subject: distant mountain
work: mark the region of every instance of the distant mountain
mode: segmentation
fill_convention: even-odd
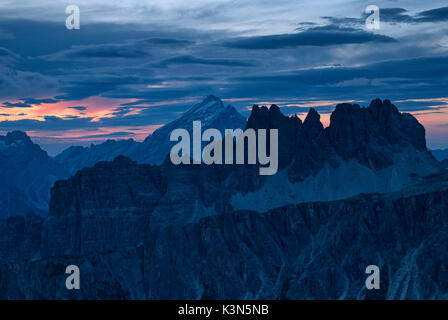
[[[0,135],[0,217],[4,217],[20,215],[24,215],[30,212],[43,215],[48,214],[48,207],[50,196],[50,189],[56,180],[68,177],[68,172],[58,163],[49,157],[38,145],[33,143],[26,133],[18,131],[8,133],[5,137]]]
[[[96,145],[92,144],[90,147],[72,146],[68,148],[53,159],[63,166],[72,174],[84,167],[90,167],[100,161],[110,161],[120,155],[128,155],[134,153],[134,150],[139,148],[140,143],[136,142],[131,139],[126,140],[107,140],[106,142]]]
[[[140,163],[155,164],[161,164],[169,153],[171,148],[176,143],[170,142],[170,135],[173,130],[178,129],[186,129],[192,137],[192,129],[193,121],[197,120],[201,121],[203,131],[209,128],[214,128],[219,130],[224,135],[224,129],[234,129],[239,128],[244,129],[246,125],[246,119],[230,105],[225,106],[222,100],[210,94],[205,100],[198,104],[193,106],[179,118],[158,129],[154,133],[147,137],[140,147],[139,151],[129,155],[133,159]]]
[[[448,149],[437,149],[433,150],[430,150],[431,152],[437,160],[442,161],[446,159],[448,159]]]
[[[191,135],[193,121],[197,120],[201,121],[203,130],[210,128],[215,128],[223,132],[226,129],[244,128],[246,124],[245,118],[240,114],[230,105],[225,106],[221,99],[211,95],[202,102],[193,106],[179,118],[169,123],[158,129],[149,136],[141,143],[130,140],[126,140],[118,141],[110,140],[98,145],[93,145],[87,148],[83,147],[70,147],[55,157],[55,160],[65,167],[73,174],[84,167],[91,167],[96,163],[100,161],[108,161],[112,160],[119,155],[127,156],[140,163],[153,164],[161,164],[169,153],[171,148],[174,143],[170,142],[170,135],[173,130],[182,128],[188,130]]]

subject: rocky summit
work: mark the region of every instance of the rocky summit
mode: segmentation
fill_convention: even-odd
[[[160,165],[141,164],[123,156],[82,169],[69,179],[57,181],[51,191],[50,214],[45,219],[32,214],[0,220],[0,298],[115,299],[335,299],[448,298],[447,263],[448,252],[443,245],[448,239],[448,177],[446,172],[427,150],[424,129],[413,116],[399,112],[390,101],[376,99],[367,107],[343,103],[336,107],[326,128],[321,124],[319,114],[312,108],[303,121],[296,116],[286,117],[275,104],[269,108],[254,106],[245,128],[279,130],[279,172],[274,176],[259,176],[257,165],[172,165],[168,158]],[[365,268],[369,265],[380,266],[382,281],[381,291],[365,290]],[[65,287],[65,266],[79,265],[82,281],[80,290],[68,291]]]

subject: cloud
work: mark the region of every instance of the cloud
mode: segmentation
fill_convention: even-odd
[[[85,135],[81,137],[78,138],[82,139],[93,139],[112,138],[117,138],[134,136],[135,134],[132,132],[127,132],[119,131],[121,132],[116,132],[104,134],[89,135]]]
[[[0,121],[0,131],[8,131],[13,130],[49,132],[59,131],[82,130],[87,131],[96,130],[101,130],[101,128],[128,127],[138,128],[139,127],[146,127],[149,125],[157,125],[171,121],[178,117],[180,112],[186,111],[192,104],[182,102],[149,107],[141,106],[131,107],[123,106],[115,108],[113,112],[101,118],[86,117],[82,117],[75,115],[58,116],[54,115],[46,115],[39,119],[24,119],[9,121],[10,120]],[[92,139],[97,138],[103,138],[108,136],[92,135]],[[113,137],[115,133],[111,133],[110,137]],[[135,110],[139,112],[128,113]],[[118,135],[116,136],[124,136],[124,134]]]
[[[84,75],[63,81],[61,85],[61,89],[65,94],[53,97],[56,99],[67,100],[78,100],[92,96],[99,95],[112,91],[117,91],[121,86],[128,85],[134,85],[140,83],[141,79],[138,77],[118,76],[114,76],[102,74],[98,75],[93,74],[88,76],[88,80]]]
[[[414,22],[414,18],[407,14],[407,10],[403,8],[380,8],[380,18],[382,21],[389,22],[393,22],[391,23],[398,22],[405,23]]]
[[[188,46],[193,45],[195,42],[183,39],[167,38],[157,38],[135,39],[123,38],[117,37],[114,41],[107,43],[91,44],[73,45],[67,49],[40,56],[38,58],[50,61],[81,60],[87,61],[91,59],[102,62],[112,59],[116,60],[121,59],[141,59],[151,57],[150,51],[154,51],[155,53],[159,53],[159,51],[174,50]]]
[[[1,30],[0,28],[0,39],[14,39],[14,35],[5,30]]]
[[[142,108],[138,113],[124,114],[118,115],[114,117],[105,117],[100,119],[99,122],[103,127],[122,127],[126,126],[131,127],[138,127],[152,125],[158,125],[162,123],[166,123],[175,119],[179,116],[179,113],[186,111],[192,105],[187,103],[172,103],[174,104],[169,104],[153,107]]]
[[[14,54],[14,53],[7,49],[6,48],[0,47],[0,58],[6,57],[13,58],[18,58],[18,55]]]
[[[23,98],[19,100],[21,100],[25,103],[34,105],[47,104],[52,104],[60,102],[58,101],[60,100],[49,98],[42,99],[30,98]]]
[[[415,80],[420,79],[439,79],[448,77],[448,56],[440,57],[427,57],[411,59],[396,60],[392,60],[351,67],[313,68],[301,71],[277,74],[269,76],[251,76],[238,78],[236,79],[243,80],[258,81],[262,82],[267,81],[275,81],[283,83],[291,82],[299,82],[303,84],[318,85],[323,85],[361,78],[371,79],[382,78],[392,78],[411,79]]]
[[[25,95],[30,96],[52,96],[57,91],[59,83],[57,79],[42,74],[38,72],[33,72],[16,70],[9,68],[0,68],[0,98],[7,99],[17,99],[17,96],[21,96]]]
[[[380,7],[380,22],[399,23],[411,23],[415,24],[418,23],[439,22],[448,21],[448,7],[443,7],[419,12],[413,15],[409,14],[408,10],[401,8],[384,8]],[[364,25],[366,17],[371,15],[363,12],[360,18],[355,18],[343,17],[343,18],[327,16],[321,17],[334,24],[341,25],[350,25],[355,26],[360,25]]]
[[[372,42],[396,42],[396,40],[388,36],[371,33],[360,29],[341,27],[334,25],[328,25],[326,26],[309,28],[305,31],[293,34],[284,34],[252,37],[248,38],[243,38],[232,40],[225,42],[224,46],[231,48],[246,49],[275,49],[291,47],[312,46],[331,46],[347,44],[358,44]]]
[[[442,7],[440,8],[423,11],[417,14],[416,17],[416,21],[421,22],[438,22],[447,21],[448,19],[448,7]]]
[[[186,46],[194,44],[194,42],[189,40],[178,39],[166,38],[148,38],[150,39],[141,40],[142,43],[154,45],[158,45],[158,46],[163,45],[172,46],[170,45],[181,46]]]
[[[14,66],[17,62],[19,60],[20,56],[14,53],[8,49],[3,47],[0,47],[0,68],[3,64],[4,67],[9,67]]]
[[[160,67],[166,67],[170,65],[181,64],[195,64],[208,65],[221,66],[244,67],[250,67],[255,65],[253,63],[239,60],[229,59],[208,59],[200,58],[192,56],[180,56],[168,59],[167,59],[153,66]]]
[[[360,66],[342,67],[314,68],[291,72],[280,72],[229,78],[231,84],[222,91],[223,94],[237,98],[254,96],[263,97],[313,97],[347,99],[369,99],[376,96],[395,98],[411,97],[446,96],[446,88],[448,84],[448,57],[430,57],[410,59],[394,60],[365,64]]]
[[[87,107],[86,106],[72,106],[67,108],[74,109],[79,111],[83,111],[87,110]]]
[[[58,101],[60,100],[52,99],[43,99],[27,98],[18,99],[21,101],[12,103],[7,101],[2,103],[0,106],[0,108],[32,108],[34,104],[35,105],[39,105],[43,103],[47,104],[60,102]]]
[[[56,116],[52,116],[48,115],[50,116],[45,116],[43,120],[27,119],[18,120],[10,121],[0,121],[0,130],[7,131],[12,130],[31,131],[44,131],[48,130],[63,131],[67,130],[92,128],[99,127],[96,123],[91,121],[94,119],[90,117],[84,118],[80,118],[64,119]]]
[[[19,102],[15,103],[7,102],[3,102],[2,106],[1,104],[0,107],[3,108],[32,108],[32,105],[31,105],[27,103]]]
[[[102,45],[75,46],[67,50],[61,51],[53,54],[42,56],[42,58],[50,60],[84,59],[94,58],[101,59],[114,59],[118,58],[123,59],[131,59],[144,58],[150,56],[147,52],[141,49],[126,45],[100,44]]]

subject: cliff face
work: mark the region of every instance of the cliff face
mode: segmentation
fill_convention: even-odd
[[[27,230],[27,238],[34,238],[40,227],[41,243],[27,261],[14,258],[0,266],[0,298],[9,298],[172,299],[225,299],[340,299],[381,299],[448,298],[448,251],[445,244],[448,240],[448,181],[445,177],[431,187],[427,185],[387,196],[367,195],[341,201],[308,203],[286,206],[263,213],[251,211],[240,211],[206,217],[191,223],[170,225],[166,227],[152,230],[133,222],[134,217],[116,217],[116,225],[101,217],[64,218],[64,227],[58,224],[59,233],[73,233],[73,243],[64,243],[59,254],[47,249],[52,245],[45,240],[56,230],[53,222],[47,221],[38,226],[29,221],[16,229]],[[381,271],[381,291],[367,291],[364,286],[366,265],[377,264]],[[65,267],[70,264],[79,265],[81,272],[81,291],[69,291],[65,289]],[[77,245],[81,252],[72,252]]]

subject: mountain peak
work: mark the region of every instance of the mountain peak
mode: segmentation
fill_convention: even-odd
[[[32,144],[32,142],[28,135],[25,132],[21,131],[11,131],[13,132],[9,132],[6,134],[7,135],[2,137],[5,142],[6,145],[9,145],[14,143],[19,144]]]
[[[303,123],[303,127],[304,131],[308,134],[309,137],[315,137],[319,135],[324,129],[324,128],[320,120],[320,116],[318,112],[313,108],[310,108],[308,113]]]
[[[216,113],[225,109],[224,103],[223,103],[221,99],[213,95],[208,95],[202,102],[194,105],[188,110],[187,110],[186,114],[192,114],[192,113],[196,114],[205,112],[211,114]]]
[[[201,121],[202,130],[213,128],[218,130],[223,133],[225,129],[243,129],[246,124],[246,120],[235,108],[230,105],[225,106],[221,99],[213,95],[209,95],[201,102],[194,105],[184,113],[180,117],[165,125],[155,131],[144,140],[144,151],[140,151],[140,149],[134,150],[130,153],[122,153],[141,163],[160,164],[165,160],[166,155],[168,155],[173,144],[170,140],[170,135],[173,130],[178,129],[184,129],[191,133],[192,129],[193,121]]]
[[[398,116],[400,113],[398,109],[395,105],[392,104],[390,100],[386,99],[382,101],[382,100],[378,98],[376,99],[371,101],[371,102],[368,108],[373,116],[378,119],[384,122],[392,116]]]
[[[217,102],[222,102],[222,100],[218,97],[212,94],[208,95],[203,101],[203,103],[206,102],[214,101]]]

